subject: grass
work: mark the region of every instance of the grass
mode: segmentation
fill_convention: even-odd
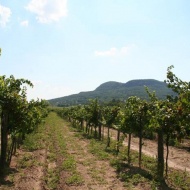
[[[47,117],[48,129],[48,135],[50,140],[48,144],[49,149],[48,160],[50,163],[53,162],[57,162],[57,167],[49,169],[47,173],[48,173],[47,178],[47,187],[50,189],[56,189],[58,184],[60,183],[60,177],[61,173],[65,173],[65,181],[67,185],[80,185],[84,182],[79,172],[77,171],[76,162],[74,158],[69,152],[71,143],[72,143],[72,139],[64,133],[64,127],[66,123],[54,113],[50,113],[50,115],[48,119]]]
[[[52,152],[50,153],[48,153],[47,158],[49,161],[49,162],[53,162],[56,161],[56,154]]]
[[[99,182],[101,184],[106,184],[106,181],[104,177],[106,174],[105,170],[93,167],[91,167],[90,172],[89,170],[91,177],[92,175],[92,178]]]
[[[190,174],[188,172],[184,171],[185,172],[179,171],[175,171],[177,170],[170,169],[169,172],[169,177],[167,178],[167,182],[170,184],[175,188],[180,187],[184,190],[189,190],[190,184]]]
[[[57,189],[57,186],[59,182],[59,171],[56,169],[48,169],[46,179],[46,183],[48,188],[52,190],[53,189]]]
[[[37,165],[37,161],[36,163],[35,159],[32,154],[28,153],[25,153],[19,161],[18,159],[18,168],[23,168],[21,169],[26,168],[33,167],[31,166]]]
[[[81,185],[85,182],[84,181],[83,178],[81,176],[78,172],[73,172],[70,176],[66,178],[66,184],[69,185],[78,185],[76,186]]]
[[[68,156],[63,162],[62,167],[63,170],[72,171],[76,170],[76,162],[72,156]]]
[[[45,148],[45,143],[47,138],[48,138],[46,133],[44,133],[45,129],[45,127],[42,123],[37,129],[37,130],[32,133],[31,133],[27,135],[26,136],[22,146],[25,150],[32,151]]]
[[[102,142],[95,139],[91,139],[89,143],[89,148],[88,146],[90,153],[91,153],[97,156],[98,159],[103,160],[107,160],[109,159],[109,155],[105,150],[105,146]]]

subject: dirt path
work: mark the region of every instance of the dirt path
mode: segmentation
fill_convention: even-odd
[[[169,147],[169,158],[168,163],[169,167],[170,167],[181,170],[190,172],[190,152],[189,152],[186,150],[170,146]],[[157,156],[157,142],[156,142],[152,140],[143,139],[143,145],[142,152],[146,155],[156,158]],[[139,149],[139,139],[135,137],[132,137],[131,142],[131,149],[138,151]],[[112,129],[111,130],[111,135],[113,139],[116,139],[116,131]],[[126,138],[123,143],[126,147],[128,139]],[[164,148],[165,153],[164,153],[166,156],[166,147]],[[189,147],[190,147],[190,143],[186,145]]]
[[[76,137],[77,132],[71,132],[68,127],[65,126],[64,131],[64,137],[67,143],[68,153],[72,155],[74,158],[76,162],[76,167],[81,176],[84,181],[83,182],[80,186],[68,186],[68,189],[73,190],[122,190],[127,189],[122,185],[124,185],[118,178],[116,172],[114,168],[110,166],[109,161],[103,160],[101,160],[96,156],[89,152],[89,141],[83,138]]]

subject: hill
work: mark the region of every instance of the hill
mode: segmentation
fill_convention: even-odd
[[[128,97],[133,96],[137,96],[143,99],[147,99],[149,97],[148,96],[145,90],[145,86],[147,86],[151,91],[155,91],[157,96],[161,99],[165,99],[167,95],[174,95],[174,92],[170,89],[167,86],[164,82],[159,81],[152,79],[141,79],[137,80],[132,80],[125,83],[122,83],[113,81],[107,82],[102,84],[93,91],[84,92],[80,92],[80,93],[62,97],[49,100],[48,100],[51,105],[58,106],[68,106],[87,103],[89,99],[93,99],[98,98],[100,102],[108,102],[114,99],[117,100],[123,101],[127,99]]]

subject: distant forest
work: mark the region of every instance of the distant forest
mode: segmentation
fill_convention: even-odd
[[[150,91],[155,91],[158,98],[160,99],[164,99],[168,96],[166,95],[171,95],[175,96],[175,94],[172,90],[168,88],[165,82],[158,81],[153,79],[140,79],[138,80],[132,80],[125,83],[122,83],[113,81],[107,82],[102,84],[93,91],[84,92],[80,92],[80,93],[53,99],[49,100],[48,100],[51,105],[55,106],[64,107],[81,104],[82,105],[87,103],[89,99],[98,99],[100,103],[106,103],[110,102],[114,104],[114,103],[123,102],[128,98],[131,96],[136,96],[142,99],[148,99],[148,96],[144,86],[148,87]]]

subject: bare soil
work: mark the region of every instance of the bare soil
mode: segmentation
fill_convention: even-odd
[[[177,148],[172,146],[169,146],[169,158],[168,163],[169,167],[173,167],[172,168],[181,170],[185,171],[190,172],[190,150],[189,152],[190,146],[190,142],[189,140],[185,140],[181,145],[181,148]],[[143,139],[143,145],[142,152],[146,155],[156,158],[157,156],[157,142],[153,140]],[[139,149],[139,139],[136,137],[132,137],[131,142],[131,149],[138,151]],[[111,130],[111,135],[113,139],[116,139],[116,131],[112,129]],[[128,140],[126,137],[123,143],[126,147],[127,146]],[[165,156],[166,154],[166,146],[164,152]]]
[[[10,171],[14,171],[6,177],[5,176],[5,180],[4,184],[0,184],[0,190],[8,190],[6,189],[15,190],[42,190],[43,185],[44,167],[43,167],[46,161],[46,150],[38,150],[31,152],[27,152],[21,149],[17,151],[17,155],[13,156],[10,167]],[[22,160],[26,163],[28,163],[28,165],[24,166],[21,162]]]

